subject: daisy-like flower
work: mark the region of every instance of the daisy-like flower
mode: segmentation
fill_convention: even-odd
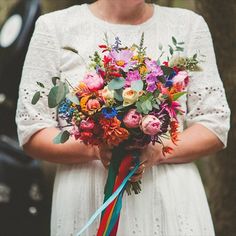
[[[136,63],[131,60],[133,56],[133,52],[132,51],[127,49],[128,50],[123,50],[119,51],[113,50],[110,52],[110,56],[113,60],[117,68],[119,68],[125,71],[128,71],[133,64]]]

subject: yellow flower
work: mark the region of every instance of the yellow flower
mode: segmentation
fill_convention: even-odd
[[[143,94],[143,91],[138,92],[134,90],[133,90],[130,88],[126,88],[125,90],[124,88],[123,95],[122,93],[124,101],[123,102],[123,106],[127,106],[131,105],[137,101],[139,97]]]
[[[140,74],[142,75],[146,73],[147,71],[147,70],[146,66],[142,65],[139,69]]]

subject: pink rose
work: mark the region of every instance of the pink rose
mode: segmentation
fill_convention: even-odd
[[[82,120],[80,124],[80,129],[84,131],[89,131],[93,129],[95,125],[94,121],[92,119],[88,119],[86,120]]]
[[[153,115],[145,115],[147,116],[143,117],[140,125],[142,130],[145,134],[152,135],[152,136],[157,134],[160,130],[161,126],[161,123],[159,119]]]
[[[179,71],[177,75],[173,77],[173,80],[174,84],[179,84],[185,87],[188,85],[189,79],[188,73],[185,71]]]
[[[104,84],[104,81],[102,77],[96,73],[95,72],[91,72],[87,74],[86,74],[83,80],[83,81],[88,87],[90,91],[96,91],[102,88],[103,88]]]
[[[92,111],[99,110],[101,107],[101,105],[97,99],[89,99],[86,105],[86,107],[88,111]]]
[[[124,123],[126,127],[131,128],[135,128],[139,127],[139,124],[142,118],[142,115],[135,110],[137,109],[130,109],[126,115],[125,116],[123,120]]]

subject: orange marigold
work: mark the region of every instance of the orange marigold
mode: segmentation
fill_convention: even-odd
[[[121,122],[115,117],[111,119],[102,119],[101,118],[100,123],[104,131],[104,138],[109,145],[117,146],[118,145],[123,141],[129,138],[129,131],[124,128],[120,127]]]

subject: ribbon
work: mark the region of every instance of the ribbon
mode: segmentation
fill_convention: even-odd
[[[87,223],[85,225],[76,235],[76,236],[80,236],[95,220],[107,207],[111,203],[113,202],[122,191],[125,187],[130,178],[133,176],[139,167],[139,163],[137,162],[135,166],[126,177],[121,184],[117,189],[105,202],[91,217]]]

